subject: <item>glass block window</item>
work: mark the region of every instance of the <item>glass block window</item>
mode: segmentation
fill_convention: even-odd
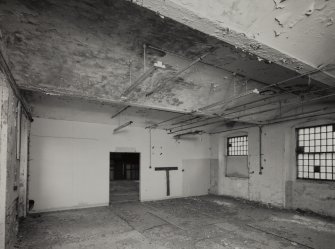
[[[248,154],[248,136],[240,136],[236,137],[229,137],[227,142],[229,143],[227,145],[228,149],[228,156],[247,156]]]
[[[330,180],[335,181],[335,125],[323,125],[313,127],[301,128],[297,129],[297,168],[298,172],[297,178],[304,179],[309,179]]]

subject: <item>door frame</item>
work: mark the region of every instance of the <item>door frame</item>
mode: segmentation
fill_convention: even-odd
[[[108,202],[109,204],[111,200],[110,199],[110,176],[110,158],[111,160],[110,156],[113,152],[115,154],[118,153],[122,153],[126,154],[129,153],[138,154],[139,158],[138,162],[139,164],[139,191],[138,189],[139,195],[139,202],[141,202],[141,152],[137,152],[121,151],[111,151],[109,152],[108,171],[109,180],[108,184],[109,185],[108,198]]]

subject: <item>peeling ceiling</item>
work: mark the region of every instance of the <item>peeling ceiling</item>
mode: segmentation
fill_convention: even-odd
[[[42,94],[120,105],[128,105],[140,108],[149,108],[212,117],[219,114],[234,121],[257,123],[274,117],[279,108],[297,109],[302,105],[316,102],[326,106],[334,103],[335,85],[330,84],[332,77],[318,70],[309,72],[303,78],[298,75],[314,68],[314,61],[307,67],[300,61],[305,58],[285,56],[275,48],[268,48],[260,38],[249,38],[225,28],[223,24],[230,24],[223,18],[230,18],[231,23],[238,22],[233,16],[237,13],[242,16],[246,15],[242,1],[228,1],[221,8],[231,8],[232,13],[225,13],[219,21],[218,13],[214,12],[212,16],[208,17],[208,7],[200,7],[201,1],[159,1],[152,2],[148,0],[131,2],[122,0],[88,0],[82,1],[66,0],[14,0],[0,2],[0,26],[3,51],[13,74],[20,88],[31,93]],[[252,115],[240,117],[246,106],[253,105],[275,109],[264,115]],[[249,13],[245,18],[245,22],[231,25],[239,30],[251,28],[257,20]],[[206,25],[213,24],[212,18],[221,23],[219,35]],[[217,8],[220,1],[209,1],[209,7]],[[333,8],[331,3],[327,3],[320,13]],[[137,84],[129,93],[125,94],[133,84]],[[329,72],[333,69],[330,64],[325,68]],[[284,8],[275,9],[272,5],[272,11],[278,12]],[[194,14],[199,7],[203,12]],[[202,29],[196,26],[201,20]],[[324,26],[332,30],[333,25]],[[289,46],[290,38],[284,43]],[[157,61],[160,68],[153,66]],[[232,115],[231,111],[236,111],[236,116]],[[290,6],[287,0],[285,8]],[[274,19],[274,26],[279,23]],[[268,2],[263,8],[268,8]],[[208,31],[201,30],[208,27]],[[185,14],[182,18],[179,13]],[[250,22],[251,26],[245,27]],[[260,34],[268,32],[264,30]]]
[[[268,1],[258,0],[250,1],[230,0],[226,1],[214,0],[203,1],[199,0],[136,0],[137,4],[169,17],[221,40],[255,54],[262,58],[279,64],[290,69],[304,73],[321,65],[334,64],[335,40],[335,2],[327,0],[278,0]],[[325,73],[312,75],[318,80],[334,86],[335,69],[333,67]]]
[[[273,48],[315,67],[324,63],[334,62],[335,44],[335,27],[334,23],[335,15],[335,2],[327,0],[275,0],[271,1],[257,0],[249,1],[229,0],[225,1],[215,0],[209,0],[205,1],[197,0],[170,0],[166,1],[156,1],[167,9],[170,2],[194,13],[198,16],[218,24],[222,27],[226,27],[237,32],[241,33]],[[141,0],[137,2],[141,5],[151,4],[149,0]]]

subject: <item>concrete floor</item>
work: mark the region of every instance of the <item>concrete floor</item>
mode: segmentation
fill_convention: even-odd
[[[120,180],[116,181],[111,181],[110,184],[110,201],[111,203],[116,202],[137,201],[139,201],[139,181],[123,180]]]
[[[137,202],[112,204],[111,208],[107,207],[48,213],[36,214],[30,216],[22,222],[17,247],[28,249],[108,249],[132,249],[140,249],[185,248],[190,249],[199,248],[214,249],[227,248],[231,249],[258,248],[280,249],[285,248],[312,248],[329,249],[334,248],[335,240],[335,224],[334,220],[275,209],[266,208],[227,198],[214,196],[196,197],[144,203]]]

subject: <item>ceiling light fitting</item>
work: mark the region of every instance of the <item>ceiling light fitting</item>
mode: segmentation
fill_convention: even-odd
[[[120,130],[132,124],[133,122],[134,121],[130,121],[126,123],[122,125],[121,125],[113,130],[113,133],[115,133]]]
[[[195,130],[197,131],[189,132],[188,132],[180,134],[173,136],[173,138],[178,139],[179,139],[183,136],[195,135],[199,135],[205,132],[202,130]]]

